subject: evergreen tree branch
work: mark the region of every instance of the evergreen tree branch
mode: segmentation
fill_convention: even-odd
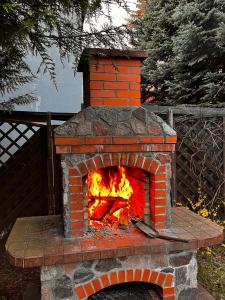
[[[10,111],[14,109],[16,105],[24,105],[29,104],[37,100],[38,99],[30,94],[26,94],[24,95],[20,95],[22,96],[15,97],[6,101],[2,100],[0,100],[0,110],[5,110]]]

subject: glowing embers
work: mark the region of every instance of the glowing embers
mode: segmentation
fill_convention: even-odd
[[[127,225],[132,217],[136,217],[143,218],[144,214],[145,196],[145,185],[146,179],[145,174],[142,170],[135,168],[131,168],[123,166],[117,166],[113,167],[109,167],[93,171],[88,174],[86,182],[87,183],[88,191],[86,195],[88,200],[89,225],[96,227],[100,227],[109,226],[116,227],[120,225]]]

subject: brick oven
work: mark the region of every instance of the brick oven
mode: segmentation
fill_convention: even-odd
[[[196,249],[223,241],[223,230],[218,226],[184,208],[171,207],[171,154],[175,150],[176,132],[150,110],[141,106],[140,84],[141,80],[141,63],[146,57],[146,52],[94,49],[86,49],[82,56],[79,67],[83,74],[84,100],[83,108],[68,121],[56,128],[55,133],[56,154],[60,155],[63,177],[63,215],[27,218],[18,219],[9,237],[6,246],[10,261],[16,266],[25,267],[41,266],[42,300],[59,299],[180,299],[197,299],[197,276]],[[132,222],[143,221],[161,234],[186,239],[188,243],[166,240],[157,238],[151,239],[138,229]]]
[[[84,109],[67,122],[57,128],[55,134],[56,153],[61,154],[64,183],[64,227],[66,237],[79,237],[85,234],[89,227],[98,227],[122,225],[126,226],[132,218],[140,218],[156,229],[164,229],[169,227],[171,222],[170,201],[171,152],[175,150],[176,134],[174,130],[153,113],[142,107],[140,100],[141,62],[146,56],[146,52],[130,51],[126,54],[122,51],[115,51],[101,50],[101,56],[97,55],[96,49],[87,49],[84,53],[80,65],[80,70],[83,70],[84,85]]]

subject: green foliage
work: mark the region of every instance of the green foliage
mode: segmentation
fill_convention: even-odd
[[[170,0],[166,1],[160,0],[147,0],[143,16],[133,21],[133,25],[136,37],[136,43],[140,43],[143,49],[149,50],[149,57],[146,61],[143,72],[148,86],[153,86],[156,90],[158,99],[163,101],[168,100],[173,103],[200,103],[205,102],[212,103],[223,102],[225,94],[225,5],[224,0]]]
[[[225,283],[224,285],[225,279],[225,244],[214,246],[212,248],[208,248],[199,250],[197,258],[198,262],[198,279],[203,286],[218,300],[225,300]]]
[[[117,47],[121,45],[127,32],[125,27],[114,27],[111,23],[105,24],[99,29],[93,21],[93,17],[106,14],[103,8],[103,4],[109,9],[106,17],[111,21],[110,10],[110,4],[116,3],[124,7],[126,5],[124,0],[74,0],[52,1],[34,0],[0,1],[0,71],[0,93],[3,98],[7,92],[15,91],[20,86],[30,81],[35,77],[26,61],[27,54],[39,55],[42,60],[39,70],[48,71],[54,83],[56,84],[55,64],[50,54],[49,49],[54,45],[58,50],[62,61],[70,56],[74,56],[74,67],[75,69],[80,55],[84,47],[96,46],[97,47]],[[19,103],[22,99],[14,101],[10,100],[11,105],[7,106],[5,101],[0,99],[1,104],[0,109],[4,108],[12,107],[13,103]],[[30,101],[35,98],[25,95],[23,101]],[[87,30],[84,29],[84,23],[89,25]]]
[[[23,105],[28,104],[32,102],[36,101],[36,97],[33,96],[29,94],[26,94],[21,96],[15,97],[6,101],[1,102],[0,105],[0,110],[4,110],[11,111],[15,106],[16,105]]]

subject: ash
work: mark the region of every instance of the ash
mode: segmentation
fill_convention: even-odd
[[[113,227],[106,226],[99,228],[89,226],[88,229],[83,236],[83,238],[87,238],[94,237],[101,238],[105,237],[114,236],[119,237],[119,236],[123,237],[124,235],[128,235],[134,227],[132,223],[131,223],[127,226],[122,225],[118,226],[118,225],[114,227],[112,226]]]

